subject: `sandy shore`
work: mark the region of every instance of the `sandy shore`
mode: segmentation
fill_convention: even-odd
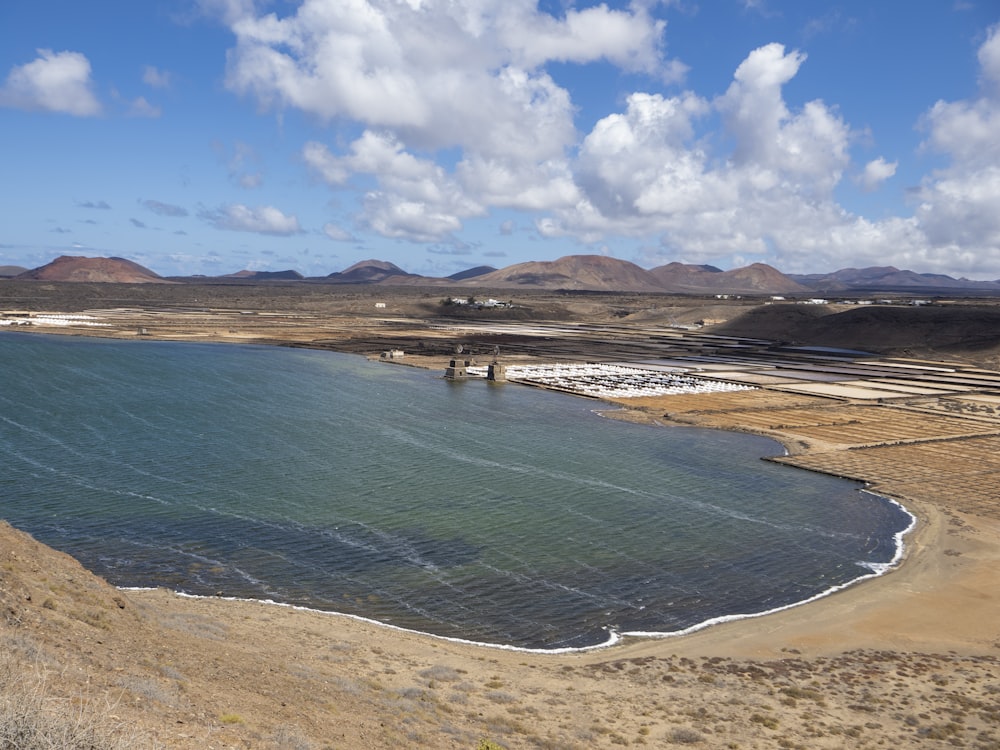
[[[612,648],[555,656],[475,647],[338,616],[256,602],[186,598],[165,590],[121,592],[90,576],[73,561],[5,528],[0,533],[5,624],[0,655],[46,671],[57,712],[81,702],[102,711],[103,720],[136,732],[127,747],[228,748],[416,747],[473,749],[484,738],[507,748],[575,748],[688,744],[706,747],[880,747],[892,741],[910,747],[993,747],[1000,741],[1000,589],[995,571],[1000,563],[1000,529],[996,522],[923,509],[904,564],[895,571],[807,605],[766,616],[721,624],[685,637],[627,641]]]
[[[164,747],[475,747],[484,737],[504,747],[598,747],[687,744],[731,748],[927,746],[1000,748],[1000,515],[965,512],[949,497],[918,497],[900,497],[919,522],[906,539],[906,557],[895,570],[812,603],[765,616],[720,624],[683,637],[627,640],[612,648],[555,656],[482,648],[391,629],[353,619],[252,602],[184,598],[164,590],[119,592],[92,578],[72,561],[4,528],[0,580],[6,616],[1,647],[5,658],[23,660],[31,650],[35,663],[62,676],[54,701],[81,694],[115,697],[111,715],[140,728],[143,742]],[[727,420],[714,415],[716,427],[743,428],[736,413]]]

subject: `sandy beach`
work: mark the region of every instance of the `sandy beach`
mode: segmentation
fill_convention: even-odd
[[[5,615],[0,648],[8,689],[15,673],[46,686],[46,709],[65,716],[82,706],[113,736],[128,735],[131,747],[420,748],[535,747],[695,746],[741,748],[802,747],[1000,747],[1000,503],[996,503],[995,462],[979,460],[974,478],[957,461],[936,482],[912,482],[930,438],[853,442],[847,426],[838,427],[837,441],[817,431],[829,422],[829,399],[756,391],[725,396],[711,408],[688,397],[630,404],[626,418],[752,431],[780,439],[789,449],[787,462],[862,479],[902,502],[919,520],[906,539],[905,560],[893,571],[812,603],[760,617],[719,624],[683,637],[626,640],[611,648],[556,656],[478,647],[383,627],[351,618],[256,602],[184,598],[168,591],[118,591],[88,573],[71,559],[6,526],[0,528],[0,594]],[[998,431],[992,413],[985,422],[947,422],[953,456],[988,448]],[[943,412],[931,401],[878,410],[883,430],[921,422],[945,430],[927,416]],[[816,417],[763,425],[749,417],[761,413],[762,392],[778,406]],[[843,424],[860,431],[869,413],[862,409]],[[832,466],[844,455],[854,461],[848,468]]]

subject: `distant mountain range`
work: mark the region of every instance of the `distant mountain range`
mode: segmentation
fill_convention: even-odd
[[[306,278],[297,271],[243,271],[219,277],[182,277],[164,278],[136,263],[120,258],[93,258],[62,256],[43,266],[28,271],[14,267],[0,267],[18,272],[6,275],[16,279],[133,283],[181,283],[211,279],[223,282],[297,282],[410,286],[456,286],[475,288],[621,292],[644,292],[710,295],[718,294],[792,296],[847,293],[860,294],[895,293],[922,294],[1000,294],[1000,281],[974,281],[937,274],[921,274],[892,267],[846,269],[826,274],[785,274],[763,263],[726,271],[707,265],[693,265],[674,262],[648,270],[627,261],[596,255],[569,255],[554,261],[529,261],[498,269],[484,265],[441,278],[411,274],[390,262],[368,259],[326,276]]]

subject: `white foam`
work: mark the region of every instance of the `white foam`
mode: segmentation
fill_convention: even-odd
[[[277,606],[334,617],[341,617],[397,631],[448,642],[506,651],[550,655],[587,652],[611,647],[619,643],[624,637],[658,639],[677,637],[688,635],[718,624],[762,617],[808,604],[843,590],[862,581],[875,578],[890,572],[904,559],[904,537],[916,526],[916,517],[896,500],[863,490],[900,508],[910,519],[909,525],[895,534],[896,550],[891,561],[887,563],[857,563],[871,572],[827,589],[806,599],[755,613],[743,613],[713,617],[683,629],[672,631],[620,631],[613,626],[604,626],[609,637],[601,643],[581,647],[533,648],[485,642],[440,635],[394,625],[358,615],[328,611],[266,599],[198,595],[181,592],[174,592],[178,597],[198,599],[217,599]],[[141,587],[119,587],[123,590],[145,591],[153,589]]]

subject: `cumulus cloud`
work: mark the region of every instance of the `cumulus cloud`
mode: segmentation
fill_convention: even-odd
[[[782,88],[797,72],[805,56],[775,44],[753,50],[735,72],[733,82],[724,94],[711,102],[691,93],[668,98],[658,94],[633,93],[624,112],[603,117],[584,139],[574,173],[587,198],[568,211],[557,211],[537,225],[543,236],[574,236],[591,244],[609,235],[660,236],[660,249],[649,253],[649,263],[680,259],[705,263],[719,257],[762,257],[786,251],[789,271],[802,262],[794,256],[809,244],[799,231],[810,226],[822,233],[846,221],[831,195],[848,163],[849,127],[820,101],[808,102],[800,111],[792,112],[783,99]],[[700,122],[714,113],[721,115],[732,150],[728,155],[715,154]]]
[[[755,50],[737,67],[733,82],[718,104],[730,131],[737,139],[733,159],[737,166],[752,166],[793,183],[794,189],[827,194],[835,186],[848,162],[849,127],[820,101],[811,101],[798,113],[791,113],[783,100],[782,87],[795,76],[806,57],[799,52],[786,52],[783,45],[773,43]]]
[[[77,205],[83,208],[103,210],[110,210],[111,206],[104,200],[98,201],[90,201],[78,202]]]
[[[70,114],[76,116],[93,116],[101,114],[101,106],[93,91],[90,62],[84,54],[70,51],[55,52],[47,49],[38,49],[38,59],[12,69],[0,91],[0,105],[29,110],[38,110]]]
[[[465,192],[447,172],[432,160],[419,158],[406,151],[401,142],[389,134],[367,131],[351,144],[349,153],[341,157],[334,156],[322,143],[308,143],[303,150],[303,159],[320,177],[335,186],[343,184],[349,174],[358,173],[376,176],[380,189],[367,192],[364,200],[364,210],[358,221],[385,236],[423,242],[439,240],[460,229],[461,219],[485,214],[485,207],[468,197]]]
[[[915,214],[930,244],[927,252],[933,264],[939,265],[946,259],[957,259],[957,265],[973,272],[983,266],[996,267],[1000,262],[1000,212],[997,201],[1000,190],[1000,26],[993,26],[979,50],[978,58],[981,66],[980,94],[976,99],[951,102],[938,101],[927,113],[923,123],[928,133],[923,148],[943,154],[949,161],[948,165],[934,172],[924,180],[919,191],[919,204]]]
[[[994,199],[1000,189],[1000,35],[993,28],[979,50],[980,94],[972,100],[936,103],[924,116],[925,150],[944,155],[947,165],[921,182],[913,216],[871,220],[853,214],[837,202],[846,173],[860,190],[873,190],[895,175],[898,164],[879,157],[854,165],[850,151],[859,139],[836,107],[818,98],[792,107],[783,91],[809,61],[804,53],[774,42],[750,51],[733,72],[731,83],[717,97],[663,88],[662,81],[681,83],[685,65],[666,56],[664,24],[652,16],[655,0],[635,1],[623,9],[568,4],[561,16],[546,14],[534,0],[305,0],[285,14],[259,12],[253,0],[201,0],[232,29],[236,41],[228,56],[226,86],[268,110],[297,109],[323,122],[357,128],[361,135],[345,141],[307,143],[300,159],[330,189],[358,191],[360,208],[354,224],[387,237],[458,247],[464,222],[499,208],[533,213],[535,233],[543,237],[569,237],[594,246],[613,236],[641,239],[647,262],[712,262],[765,260],[791,272],[837,267],[843,257],[952,272],[979,257],[1000,255],[1000,215]],[[585,132],[576,130],[577,104],[547,71],[548,63],[585,64],[596,60],[658,80],[656,89],[626,95],[619,112],[608,113]],[[344,231],[335,225],[325,233],[338,240]]]
[[[310,168],[331,186],[345,186],[352,174],[370,174],[376,140],[394,144],[381,164],[389,171],[378,173],[379,189],[367,193],[360,222],[390,237],[443,239],[468,217],[482,215],[485,204],[536,210],[572,204],[579,196],[565,161],[578,140],[571,97],[543,68],[548,62],[585,63],[603,60],[626,70],[675,81],[684,73],[682,64],[666,59],[663,48],[664,22],[652,18],[644,2],[618,10],[602,4],[583,9],[570,8],[558,18],[540,10],[535,0],[482,0],[478,2],[365,0],[348,3],[306,0],[290,15],[257,15],[251,3],[211,1],[203,5],[222,15],[237,38],[228,56],[226,84],[231,90],[254,98],[263,109],[293,107],[327,121],[355,121],[367,131],[345,154],[332,154],[324,144],[308,144],[301,155]],[[431,161],[412,155],[454,148],[460,155],[456,174],[433,173]],[[419,176],[406,177],[409,167],[425,171]]]
[[[880,157],[871,161],[866,164],[862,173],[858,176],[858,181],[864,190],[869,191],[875,190],[886,180],[892,177],[895,173],[898,166],[898,162],[886,162],[884,158]]]
[[[252,232],[269,235],[288,236],[303,232],[295,215],[287,215],[278,209],[271,206],[263,206],[251,208],[242,204],[231,204],[212,210],[203,210],[199,216],[217,229]]]
[[[258,17],[250,8],[224,8],[238,43],[229,56],[227,86],[238,92],[255,96],[263,107],[292,106],[326,119],[351,118],[374,128],[398,128],[408,139],[428,145],[458,145],[506,150],[499,133],[519,128],[543,139],[547,147],[566,145],[562,138],[572,134],[568,97],[540,68],[544,63],[556,60],[580,63],[604,59],[630,70],[656,71],[663,63],[661,44],[664,26],[638,5],[627,10],[613,10],[604,5],[569,11],[560,19],[539,10],[534,0],[484,0],[480,2],[361,0],[345,4],[321,0],[305,0],[293,15],[280,18],[273,14]],[[515,140],[523,146],[526,140],[522,135]]]

